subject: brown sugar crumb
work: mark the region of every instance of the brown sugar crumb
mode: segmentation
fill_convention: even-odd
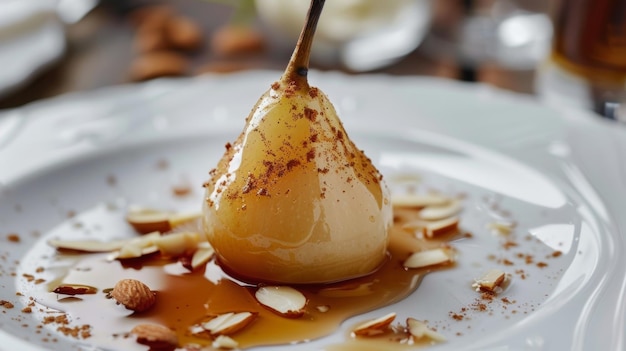
[[[515,264],[511,261],[507,259],[502,259],[502,264],[509,266],[511,266]]]
[[[560,257],[562,255],[562,251],[557,251],[559,250],[555,251],[554,251],[551,256],[555,258],[558,257]]]
[[[548,264],[544,262],[539,262],[535,265],[540,268],[544,268],[548,266]]]
[[[66,336],[68,336],[76,338],[86,339],[90,337],[91,337],[91,327],[88,325],[84,325],[80,326],[71,327],[63,326],[59,326],[56,330],[62,333]]]
[[[293,96],[297,90],[298,89],[297,82],[294,80],[293,80],[289,82],[287,87],[285,89],[285,96],[288,97]]]
[[[307,159],[309,162],[315,159],[315,148],[314,150],[313,148],[309,150],[306,155]]]
[[[171,188],[173,195],[179,197],[183,197],[189,195],[192,191],[191,187],[187,184],[183,184],[179,185],[175,185]]]
[[[464,319],[464,316],[460,314],[454,313],[450,313],[450,317],[457,321],[460,321]]]
[[[29,282],[31,282],[35,280],[35,277],[34,276],[30,274],[25,273],[21,275]]]
[[[291,159],[293,160],[289,160],[286,165],[288,171],[292,170],[295,166],[296,167],[300,165],[300,161],[295,159]]]
[[[49,324],[53,323],[65,325],[69,324],[69,321],[66,314],[60,314],[62,315],[54,316],[45,316],[42,322],[44,324]]]
[[[242,194],[245,194],[253,190],[257,187],[257,181],[253,174],[249,174],[246,183],[242,189]]]
[[[312,122],[313,122],[316,120],[318,113],[316,110],[308,108],[305,108],[304,111],[304,116],[309,120]]]
[[[6,300],[0,300],[0,306],[1,306],[7,309],[12,309],[14,307],[13,303],[10,302]]]
[[[19,243],[21,240],[20,236],[18,234],[14,233],[11,233],[7,235],[7,240],[10,242],[15,243]]]
[[[487,305],[483,303],[478,303],[474,304],[474,309],[478,311],[486,311],[487,309]]]
[[[518,246],[518,243],[511,241],[507,241],[502,244],[503,248],[507,250],[511,248],[511,247],[515,247]]]
[[[504,298],[501,298],[501,301],[506,304],[512,304],[515,302],[510,300],[506,297],[502,297]]]
[[[30,313],[32,312],[32,308],[29,306],[25,307],[20,311],[23,313]]]
[[[36,273],[40,273],[44,272],[45,268],[40,266],[41,267],[37,267],[36,269]]]

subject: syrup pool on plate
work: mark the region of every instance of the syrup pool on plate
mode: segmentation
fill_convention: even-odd
[[[298,320],[285,319],[256,304],[251,288],[227,277],[216,264],[210,263],[205,269],[189,273],[178,262],[149,257],[132,262],[106,261],[107,254],[60,254],[47,244],[48,239],[98,239],[106,241],[137,236],[124,220],[128,203],[159,203],[170,209],[194,209],[200,199],[199,192],[183,198],[171,194],[172,177],[181,172],[191,174],[190,183],[200,183],[206,173],[191,161],[200,158],[197,141],[148,149],[137,149],[138,162],[108,154],[76,164],[92,173],[82,175],[85,180],[67,181],[68,177],[58,177],[44,189],[28,187],[56,200],[40,210],[41,214],[60,213],[57,225],[42,233],[21,260],[16,272],[17,289],[25,306],[34,302],[33,313],[27,316],[32,342],[57,349],[62,345],[91,345],[102,348],[132,350],[146,349],[127,333],[138,323],[156,323],[175,328],[182,344],[189,342],[210,344],[211,340],[189,335],[188,328],[209,312],[220,312],[233,307],[222,302],[225,294],[233,293],[243,297],[241,312],[253,305],[260,316],[239,333],[231,336],[240,343],[240,347],[305,340],[301,345],[287,344],[288,349],[332,348],[328,345],[353,343],[349,330],[357,323],[392,312],[398,312],[397,323],[403,323],[406,317],[428,320],[428,324],[445,336],[450,347],[473,337],[479,338],[521,323],[555,293],[565,291],[561,276],[577,256],[579,230],[593,230],[593,226],[584,224],[591,220],[567,202],[568,196],[529,170],[494,158],[469,158],[460,152],[437,146],[409,143],[411,150],[428,150],[414,155],[396,151],[407,146],[382,139],[368,143],[369,147],[380,151],[374,159],[379,159],[393,194],[437,191],[452,196],[463,195],[458,234],[452,233],[440,239],[455,248],[456,258],[454,266],[424,275],[425,271],[404,269],[401,264],[412,250],[400,244],[382,269],[404,279],[405,285],[386,286],[382,282],[358,281],[341,283],[342,290],[371,291],[382,294],[386,291],[397,291],[398,295],[379,300],[367,297],[327,297],[319,292],[331,290],[331,286],[300,287],[309,300],[305,316]],[[157,292],[157,304],[147,312],[135,314],[107,298],[105,292],[123,278],[137,278]],[[512,282],[499,297],[485,309],[473,309],[479,295],[471,287],[473,280],[494,266],[512,274]],[[45,317],[61,314],[53,310],[67,311],[69,326],[89,328],[89,338],[66,336],[56,323],[40,324]],[[61,282],[96,286],[97,294],[68,297],[55,294],[49,291]],[[66,200],[74,186],[96,186],[96,191],[80,202]],[[488,224],[503,220],[517,223],[508,236],[494,235]],[[254,335],[253,330],[264,328],[263,319],[289,325],[264,335]],[[111,169],[124,169],[126,162],[134,167],[126,173],[117,173],[115,182],[111,181]],[[172,161],[169,170],[154,166],[163,156]],[[440,246],[442,241],[418,241],[419,245]],[[398,173],[409,174],[409,178],[395,184]],[[23,209],[33,209],[36,203],[21,202]],[[330,303],[329,311],[323,312],[316,307]],[[67,209],[78,209],[70,219],[66,214]],[[178,154],[189,154],[185,160],[175,161]],[[367,305],[349,304],[344,301],[361,301]],[[397,232],[407,235],[402,238],[412,238],[409,232]],[[73,174],[74,166],[70,165],[66,169]],[[506,298],[513,303],[502,303],[501,298]],[[211,286],[214,293],[202,291]],[[210,298],[217,302],[207,306]],[[22,188],[13,188],[18,195]],[[173,314],[163,317],[162,311]]]
[[[170,259],[155,255],[123,260],[110,260],[108,253],[77,254],[57,253],[53,264],[65,272],[47,285],[49,291],[62,284],[79,284],[98,288],[97,294],[68,296],[44,292],[36,297],[37,301],[53,309],[65,312],[75,320],[89,325],[94,336],[87,342],[102,343],[115,347],[115,342],[127,342],[128,332],[135,323],[153,323],[169,327],[176,332],[180,345],[196,344],[207,345],[215,338],[206,333],[193,333],[192,327],[208,320],[207,316],[214,316],[230,312],[251,312],[257,315],[252,324],[232,336],[238,343],[240,348],[269,345],[300,343],[319,338],[335,332],[346,319],[402,300],[417,288],[424,274],[434,270],[449,268],[451,264],[430,266],[418,269],[408,269],[402,264],[412,253],[445,246],[447,241],[459,235],[455,227],[438,237],[428,240],[418,240],[413,233],[414,229],[407,229],[405,225],[417,219],[418,209],[414,208],[398,209],[391,235],[387,258],[381,267],[372,274],[364,277],[336,283],[315,285],[294,285],[308,300],[304,315],[297,318],[286,318],[261,305],[254,297],[255,285],[244,283],[226,274],[215,260],[211,260],[206,266],[191,272],[175,259]],[[156,292],[157,304],[147,312],[133,313],[116,304],[113,300],[105,298],[107,293],[121,277],[135,279],[145,283]]]

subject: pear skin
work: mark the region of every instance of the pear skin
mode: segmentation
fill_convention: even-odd
[[[312,35],[309,20],[285,73],[258,101],[247,118],[244,129],[235,142],[229,146],[205,185],[206,193],[203,210],[203,224],[208,240],[215,249],[218,260],[225,270],[247,281],[289,283],[323,283],[349,279],[369,274],[378,268],[386,258],[389,230],[392,224],[392,212],[388,189],[381,175],[369,159],[349,138],[332,104],[324,93],[307,83],[308,56]],[[297,50],[306,50],[305,58]]]

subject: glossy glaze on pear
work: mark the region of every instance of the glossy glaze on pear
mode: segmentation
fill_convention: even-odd
[[[380,266],[386,256],[389,229],[393,221],[388,191],[382,180],[382,176],[363,152],[357,148],[349,138],[332,105],[324,93],[307,83],[308,53],[303,62],[296,49],[286,72],[259,100],[248,117],[243,131],[236,141],[230,145],[206,184],[206,198],[204,204],[204,227],[210,243],[214,246],[219,261],[226,270],[247,280],[287,283],[322,283],[348,279],[369,274]],[[302,46],[302,36],[298,46]]]

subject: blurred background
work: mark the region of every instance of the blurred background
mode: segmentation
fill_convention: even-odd
[[[208,72],[223,73],[253,69],[284,69],[300,31],[309,0],[14,0],[4,0],[0,5],[0,109],[14,108],[37,100],[70,92],[87,91],[103,87],[148,80],[166,76],[193,76]],[[410,76],[433,76],[472,82],[480,82],[520,93],[548,96],[554,75],[544,73],[550,62],[555,20],[561,0],[327,0],[317,33],[311,65],[313,69],[342,71],[351,74],[371,73]],[[604,99],[599,107],[592,101],[581,106],[603,113]],[[625,0],[608,0],[601,3],[625,4]],[[587,0],[563,0],[581,4]]]

